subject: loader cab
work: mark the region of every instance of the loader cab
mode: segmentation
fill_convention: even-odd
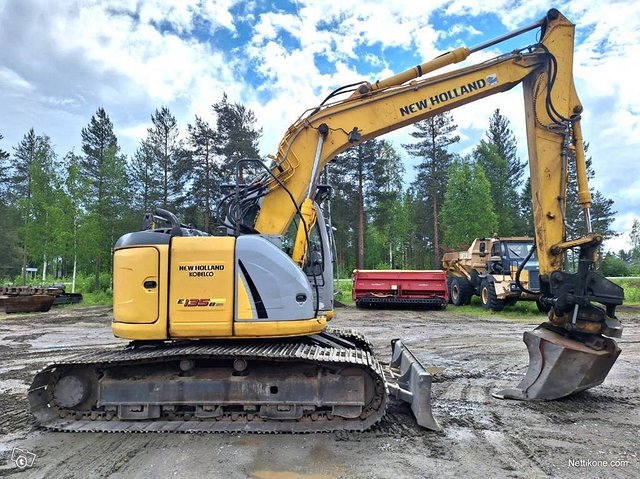
[[[502,259],[502,265],[505,271],[510,271],[513,266],[518,267],[527,256],[530,250],[533,245],[533,241],[510,241],[506,240],[494,245],[499,248],[499,254]],[[537,254],[535,251],[527,263],[528,268],[534,266],[537,268]]]

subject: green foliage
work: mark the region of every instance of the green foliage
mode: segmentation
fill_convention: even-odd
[[[503,180],[513,192],[517,192],[523,181],[525,165],[517,156],[517,143],[509,122],[508,118],[502,115],[498,107],[494,112],[490,119],[489,127],[486,134],[489,144],[495,148],[497,155],[506,161],[507,165],[506,175]]]
[[[444,226],[444,244],[449,248],[456,250],[476,237],[490,236],[496,229],[498,225],[497,217],[493,210],[490,191],[490,184],[481,168],[468,159],[454,162],[449,169],[449,178],[440,220]]]
[[[448,152],[448,148],[460,140],[459,135],[453,133],[458,129],[450,113],[446,112],[415,124],[411,136],[417,139],[416,143],[403,145],[410,155],[421,158],[421,162],[417,167],[418,172],[412,186],[417,201],[425,203],[420,211],[426,218],[425,224],[420,225],[417,235],[421,240],[423,248],[430,250],[434,265],[440,264],[440,245],[439,216],[444,199],[448,168],[451,163],[453,156]]]
[[[133,201],[133,207],[141,214],[148,212],[152,212],[159,203],[162,196],[161,188],[162,182],[161,178],[158,174],[157,162],[152,148],[145,138],[141,143],[127,167],[127,175],[129,179],[129,184],[130,196]]]
[[[259,158],[258,142],[262,134],[262,129],[256,127],[257,120],[253,112],[240,103],[230,103],[225,92],[221,100],[211,106],[217,117],[216,126],[216,154],[220,155],[222,162],[221,175],[225,182],[233,182],[235,174],[237,161],[244,158]]]
[[[111,292],[107,291],[99,291],[97,292],[92,292],[83,294],[83,299],[82,303],[86,306],[94,305],[98,305],[111,306],[113,303],[113,297]]]
[[[509,163],[500,153],[498,147],[494,144],[481,140],[473,152],[473,156],[476,163],[483,171],[489,181],[490,189],[491,203],[497,216],[497,226],[495,231],[501,236],[514,236],[521,232],[518,226],[520,215],[520,199],[515,185],[509,183]]]
[[[624,304],[640,304],[640,278],[625,278],[623,279],[617,278],[612,280],[615,283],[623,287],[624,291],[625,299]]]
[[[615,255],[611,253],[607,253],[604,257],[599,267],[599,271],[605,276],[628,276],[630,273],[630,268],[628,264],[623,260]]]
[[[336,300],[346,305],[350,305],[351,306],[355,304],[352,298],[352,283],[351,274],[349,274],[348,278],[344,278],[340,279],[334,287],[336,292]]]
[[[188,124],[188,141],[190,167],[187,175],[191,182],[191,203],[202,212],[202,216],[198,215],[198,219],[202,218],[202,223],[205,231],[210,231],[211,226],[212,210],[222,197],[221,184],[222,175],[217,153],[218,149],[217,144],[218,136],[215,130],[204,120],[196,115],[194,125]]]
[[[566,211],[567,238],[576,238],[586,234],[586,228],[582,208],[578,202],[578,193],[577,176],[575,162],[573,157],[568,160],[568,181]],[[591,212],[592,226],[593,230],[604,235],[605,239],[616,235],[612,227],[616,212],[613,208],[613,200],[605,197],[593,187],[590,188],[592,196]],[[586,162],[588,179],[594,178],[594,171],[592,167],[592,157],[587,157]],[[584,150],[586,155],[588,151],[588,145],[586,142]]]
[[[160,204],[165,209],[173,209],[181,202],[180,198],[183,187],[183,179],[186,174],[187,168],[183,165],[185,158],[182,143],[178,138],[179,131],[176,119],[167,107],[163,106],[151,116],[152,126],[147,131],[147,139],[141,144],[142,155],[149,158],[141,160],[150,163],[155,171],[155,175]],[[150,187],[154,184],[149,180]]]
[[[84,251],[79,253],[86,261],[90,256],[93,260],[95,288],[100,289],[100,273],[111,270],[111,259],[110,250],[115,241],[124,231],[128,201],[126,194],[127,186],[125,159],[119,153],[119,148],[111,120],[103,108],[99,108],[87,127],[82,129],[82,149],[85,154],[80,161],[80,165],[87,182],[84,201],[87,213],[86,220],[79,226],[78,234],[86,240],[81,243]]]

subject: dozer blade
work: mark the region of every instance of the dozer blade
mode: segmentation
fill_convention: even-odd
[[[601,336],[595,336],[591,346],[577,340],[566,337],[550,329],[546,322],[535,329],[524,333],[523,338],[529,353],[529,366],[524,378],[516,388],[510,388],[494,393],[494,397],[501,399],[534,400],[552,400],[564,397],[583,390],[589,389],[602,383],[615,362],[621,351],[614,340]]]
[[[392,381],[388,381],[389,391],[398,399],[409,403],[418,425],[434,431],[442,430],[431,412],[431,391],[432,377],[408,348],[398,339],[393,339],[391,343],[392,349],[392,358],[389,369]]]

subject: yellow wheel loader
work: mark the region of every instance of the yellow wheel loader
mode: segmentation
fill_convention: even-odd
[[[551,308],[550,304],[541,301],[540,278],[533,237],[493,237],[491,238],[476,238],[466,251],[444,253],[441,266],[447,271],[450,302],[457,306],[469,304],[473,295],[479,297],[483,308],[498,311],[519,301],[535,301],[540,312],[548,313]]]

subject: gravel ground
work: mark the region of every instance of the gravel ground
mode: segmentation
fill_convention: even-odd
[[[368,432],[301,435],[214,434],[206,435],[160,434],[51,433],[35,425],[28,409],[26,394],[33,375],[48,363],[79,351],[124,343],[111,337],[110,309],[97,307],[55,310],[44,314],[12,316],[0,315],[0,476],[69,478],[76,477],[142,477],[294,479],[466,477],[502,477],[525,478],[550,477],[640,477],[640,308],[621,307],[619,316],[626,329],[619,344],[623,351],[604,385],[560,401],[528,403],[496,400],[490,392],[517,383],[526,370],[527,356],[521,333],[536,326],[544,317],[516,321],[500,317],[478,317],[458,313],[452,305],[445,311],[364,311],[349,307],[339,308],[332,326],[357,328],[368,336],[382,362],[390,359],[389,339],[402,337],[433,375],[433,410],[444,431],[436,433],[415,426],[408,406],[392,401],[385,419]],[[32,466],[20,470],[11,458],[14,447],[36,454]]]

